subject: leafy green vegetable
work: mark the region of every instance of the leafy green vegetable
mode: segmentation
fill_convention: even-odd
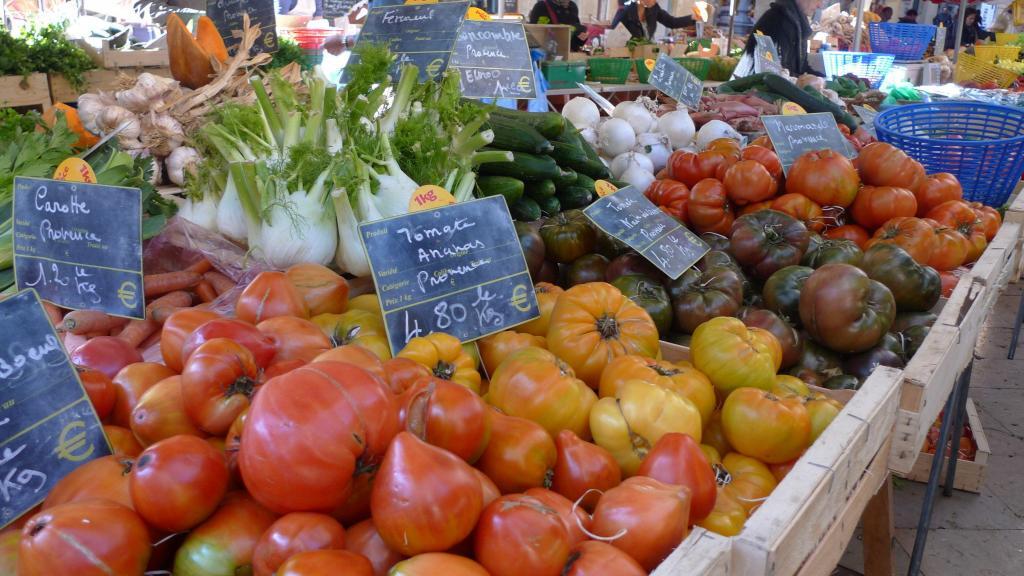
[[[310,71],[313,67],[311,59],[299,45],[293,40],[285,36],[278,37],[278,50],[274,54],[272,59],[267,66],[268,69],[273,69],[282,68],[293,62],[297,62],[303,70]]]
[[[6,28],[0,28],[0,75],[17,75],[26,76],[34,72],[58,73],[64,76],[74,88],[79,89],[84,86],[84,72],[95,68],[93,61],[83,49],[70,41],[64,34],[64,25],[51,24],[46,26],[31,25],[25,28],[15,38]]]
[[[41,124],[41,118],[38,112],[32,111],[22,114],[18,113],[14,108],[0,108],[0,142],[10,141],[19,131],[23,133],[33,131],[36,126]]]

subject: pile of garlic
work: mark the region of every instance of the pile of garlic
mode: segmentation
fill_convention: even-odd
[[[148,73],[141,73],[131,88],[112,93],[104,92],[83,94],[78,101],[78,111],[84,127],[91,132],[102,136],[114,131],[120,126],[125,125],[116,135],[120,148],[134,156],[152,156],[154,160],[154,185],[161,184],[165,161],[168,178],[173,184],[183,186],[185,172],[200,161],[198,151],[184,145],[186,137],[182,124],[172,116],[164,112],[167,103],[180,97],[182,89],[177,81]]]

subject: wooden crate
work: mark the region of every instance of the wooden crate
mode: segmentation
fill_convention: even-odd
[[[101,68],[110,69],[144,67],[169,67],[169,52],[166,47],[134,50],[117,50],[110,47],[109,41],[101,41],[97,43],[79,41],[79,45],[87,52],[97,66]]]
[[[902,371],[881,366],[872,374],[820,437],[797,462],[791,471],[749,519],[740,534],[734,537],[707,538],[707,532],[693,531],[653,574],[703,574],[758,576],[762,575],[827,574],[833,569],[868,501],[878,491],[889,457],[890,442],[898,404]],[[669,360],[688,359],[688,349],[662,342],[662,356]],[[829,543],[828,553],[820,550],[822,543]],[[825,571],[814,571],[831,562]],[[810,571],[802,569],[806,563]]]
[[[0,76],[0,107],[38,107],[44,112],[50,109],[52,105],[46,74],[34,73],[26,77],[18,76]]]
[[[114,91],[120,88],[120,78],[123,74],[133,78],[144,72],[167,77],[171,77],[170,68],[127,68],[118,70],[110,70],[102,69],[85,72],[85,83],[81,91],[74,89],[66,78],[58,74],[49,76],[50,93],[54,103],[62,102],[67,103],[76,102],[82,93],[93,93],[101,91]]]
[[[1021,255],[1021,224],[1007,221],[968,274],[961,278],[939,315],[938,319],[919,349],[904,370],[899,412],[897,418],[889,469],[900,475],[910,474],[928,430],[942,409],[959,375],[973,359],[974,348],[984,322],[1005,285],[1016,273]]]
[[[966,406],[967,421],[972,431],[977,449],[974,460],[968,460],[958,459],[953,485],[955,489],[976,493],[980,493],[988,458],[991,452],[980,418],[972,400],[968,398]],[[918,482],[927,482],[934,458],[933,454],[921,451],[913,468],[906,478]],[[949,463],[949,458],[944,455],[940,480],[944,480],[946,471]]]
[[[1004,219],[1004,223],[1015,223],[1024,227],[1024,194],[1020,193],[1024,185],[1024,180],[1017,187],[1012,197],[1012,201],[1005,214]],[[1022,273],[1022,264],[1024,260],[1019,259],[1018,266],[1010,280],[1015,282],[1020,280]],[[1018,240],[1019,244],[1024,242],[1024,233]]]

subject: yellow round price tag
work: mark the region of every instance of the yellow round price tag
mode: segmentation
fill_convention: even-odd
[[[420,187],[414,192],[409,204],[409,210],[412,212],[437,208],[457,203],[455,199],[447,190],[439,186],[433,185],[425,185]]]
[[[470,6],[467,11],[466,18],[468,20],[486,21],[490,21],[491,19],[490,15],[482,9],[474,6]]]
[[[96,183],[97,179],[94,170],[85,160],[75,157],[69,157],[60,163],[53,174],[53,179],[73,182],[92,183]]]
[[[798,104],[793,102],[786,102],[782,107],[782,114],[785,116],[803,115],[806,114],[806,110]]]
[[[863,104],[862,107],[872,112],[877,112],[877,110],[875,108],[868,104]]]
[[[596,180],[595,183],[595,190],[599,197],[603,197],[612,194],[618,190],[616,186],[605,180]]]
[[[656,61],[653,59],[645,59],[644,64],[648,71],[652,71],[655,66]]]

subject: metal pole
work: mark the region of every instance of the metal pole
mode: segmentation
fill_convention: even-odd
[[[954,46],[954,54],[953,63],[956,64],[960,51],[960,44],[962,39],[963,29],[965,17],[965,13],[968,2],[967,0],[961,0],[959,12],[959,23],[957,29]]]
[[[871,0],[857,0],[858,7],[854,31],[853,50],[855,52],[859,52],[860,50],[863,25],[863,15],[865,8],[865,4]]]
[[[734,23],[737,0],[730,0],[729,7],[729,22],[727,38],[727,45],[726,56],[728,56],[731,51],[734,28]]]

